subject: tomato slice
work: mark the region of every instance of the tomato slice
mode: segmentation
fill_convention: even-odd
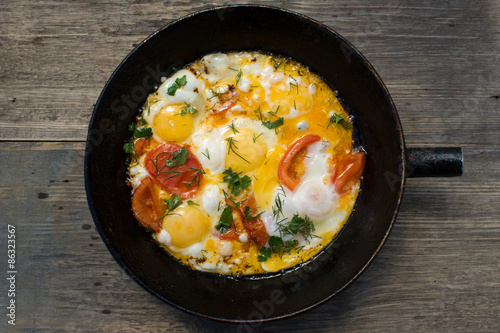
[[[254,215],[256,211],[256,202],[254,196],[250,195],[246,200],[241,202],[238,207],[233,201],[226,199],[226,204],[233,210],[233,225],[224,233],[220,234],[219,238],[226,240],[236,240],[242,233],[245,229],[250,238],[260,247],[264,246],[269,238],[263,222],[258,215],[251,219],[247,219],[244,213],[246,209],[250,215]]]
[[[146,152],[149,147],[151,142],[151,138],[140,138],[135,141],[134,146],[135,153],[139,156],[140,156]]]
[[[292,191],[297,187],[300,182],[302,175],[297,173],[297,161],[300,155],[300,152],[304,149],[309,145],[320,140],[320,136],[316,135],[307,135],[292,143],[288,148],[280,162],[278,168],[278,177],[281,183],[287,187]]]
[[[237,239],[244,229],[241,212],[240,211],[236,205],[232,200],[226,199],[225,201],[226,203],[232,210],[233,223],[229,229],[225,232],[220,234],[219,238],[226,240],[233,240]]]
[[[261,218],[255,215],[257,210],[256,207],[256,201],[254,196],[252,193],[245,201],[240,204],[240,212],[243,219],[243,224],[250,238],[254,240],[259,248],[263,246],[268,242],[269,236],[266,231],[265,226]],[[256,217],[252,219],[246,219],[244,211],[247,210],[249,214]]]
[[[136,219],[138,220],[143,227],[151,231],[157,232],[161,232],[161,222],[159,220],[166,209],[166,205],[160,197],[159,194],[159,189],[153,180],[148,176],[142,180],[141,184],[136,188],[132,196],[132,210]]]
[[[195,195],[200,188],[200,185],[203,178],[203,170],[200,163],[196,157],[187,146],[181,146],[171,143],[163,143],[150,151],[146,157],[145,166],[147,171],[162,188],[168,191],[172,194],[178,194],[183,200],[191,198]]]
[[[332,175],[332,182],[334,183],[334,187],[335,191],[340,195],[345,194],[353,185],[359,181],[363,173],[366,160],[366,155],[362,152],[354,152],[345,156],[338,162]]]

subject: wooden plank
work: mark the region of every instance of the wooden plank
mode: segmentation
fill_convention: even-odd
[[[163,303],[150,295],[127,276],[113,259],[98,236],[88,210],[83,183],[83,143],[5,143],[0,143],[0,209],[5,222],[16,226],[18,239],[18,328],[45,330],[84,330],[97,327],[102,331],[118,332],[144,329],[148,331],[160,329],[174,332],[237,331],[273,331],[283,329],[300,332],[330,330],[342,332],[387,330],[392,331],[494,331],[500,328],[497,316],[500,296],[500,212],[499,201],[500,171],[495,167],[500,157],[500,147],[469,146],[464,149],[466,165],[465,174],[459,178],[431,178],[409,179],[398,220],[385,246],[370,267],[353,285],[333,299],[313,310],[293,318],[264,324],[238,325],[218,323],[190,315]],[[0,257],[5,258],[5,238],[0,239]],[[0,294],[0,303],[4,304],[5,295]],[[0,264],[5,272],[5,261]]]
[[[384,79],[398,107],[407,138],[411,142],[421,143],[500,144],[500,103],[500,57],[497,51],[500,47],[498,15],[500,6],[494,0],[475,3],[464,2],[418,3],[402,1],[334,2],[303,1],[284,4],[285,8],[298,11],[325,23],[342,34],[364,53]],[[7,28],[0,40],[3,61],[0,76],[4,84],[0,94],[0,140],[48,140],[81,141],[85,139],[92,108],[105,82],[116,66],[138,42],[166,23],[185,14],[209,6],[192,1],[167,4],[167,10],[158,10],[157,4],[147,3],[127,4],[113,1],[99,4],[42,1],[34,5],[26,0],[5,5],[0,24]],[[271,1],[260,1],[265,4],[275,4]]]

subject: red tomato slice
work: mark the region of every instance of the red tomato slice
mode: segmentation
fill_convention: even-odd
[[[233,211],[233,225],[224,233],[218,237],[225,240],[236,240],[242,233],[244,229],[251,239],[255,241],[259,248],[260,247],[264,246],[268,240],[269,236],[266,231],[263,221],[258,217],[251,219],[245,219],[245,207],[250,207],[250,214],[253,215],[256,211],[256,202],[253,194],[238,206],[233,201],[226,199],[227,204]]]
[[[203,176],[203,170],[200,163],[193,153],[187,147],[183,147],[172,143],[163,143],[150,151],[146,157],[145,165],[146,169],[149,173],[161,187],[173,194],[178,194],[183,200],[191,198],[196,194],[200,187]],[[185,162],[181,161],[183,149],[187,152],[187,158]]]
[[[132,210],[136,218],[144,228],[157,232],[161,232],[161,221],[159,221],[166,208],[166,206],[159,196],[159,190],[156,184],[150,177],[146,177],[135,190],[132,197]]]
[[[335,191],[340,195],[346,193],[353,185],[359,181],[363,173],[366,160],[366,155],[362,152],[355,152],[345,156],[338,162],[332,175],[332,181],[334,184]]]
[[[266,231],[265,226],[261,218],[258,216],[252,219],[247,219],[245,216],[245,207],[249,207],[249,211],[250,215],[256,214],[256,203],[255,198],[252,193],[245,201],[240,204],[240,212],[243,219],[243,224],[250,238],[256,242],[259,248],[263,246],[268,242],[269,236]]]
[[[135,141],[134,146],[135,153],[139,156],[145,153],[149,147],[151,142],[151,138],[140,138]]]
[[[320,136],[316,135],[307,135],[292,143],[288,148],[284,155],[279,164],[278,171],[278,176],[281,183],[287,187],[292,191],[297,187],[301,179],[301,175],[296,174],[295,170],[296,164],[296,160],[299,155],[299,153],[309,145],[320,140]]]

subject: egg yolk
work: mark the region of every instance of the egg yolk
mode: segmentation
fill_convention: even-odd
[[[161,109],[154,119],[153,127],[156,135],[164,141],[175,142],[182,142],[191,134],[193,127],[193,118],[190,113],[182,112],[185,105],[179,104],[167,106]]]
[[[238,128],[236,131],[230,130],[226,133],[225,137],[228,144],[228,153],[225,159],[225,164],[226,168],[232,168],[233,171],[240,173],[246,173],[256,169],[264,162],[267,150],[267,146],[263,139],[259,135],[252,130],[245,128]]]
[[[259,168],[256,173],[253,181],[255,198],[257,203],[257,207],[261,207],[263,209],[270,209],[274,199],[274,190],[279,184],[277,172],[279,163],[285,151],[285,149],[279,146],[274,146],[268,153],[268,158]]]
[[[199,210],[193,206],[185,205],[181,205],[170,215],[165,216],[162,223],[163,229],[169,233],[171,237],[171,242],[173,246],[180,248],[185,248],[201,240],[208,232],[208,218]]]

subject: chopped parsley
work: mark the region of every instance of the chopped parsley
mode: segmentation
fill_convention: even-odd
[[[259,249],[260,254],[257,258],[259,262],[264,262],[268,259],[272,257],[272,254],[277,254],[280,258],[286,253],[290,253],[293,248],[295,248],[299,241],[295,240],[283,241],[282,237],[275,236],[271,236],[268,241],[269,247],[264,246]]]
[[[329,126],[333,125],[333,124],[342,126],[345,130],[349,130],[353,127],[348,122],[341,117],[341,115],[334,113],[329,119],[329,121],[326,128],[328,129]]]
[[[184,147],[182,147],[182,148],[171,153],[170,154],[165,162],[165,166],[172,167],[183,165],[187,160],[189,154],[188,150]],[[161,153],[157,155],[159,156],[164,153]]]
[[[124,152],[128,154],[133,154],[135,153],[134,144],[133,142],[126,142],[123,147]]]
[[[196,108],[191,105],[187,103],[185,103],[185,104],[181,109],[180,115],[183,116],[187,114],[191,114],[193,115],[197,113],[199,111]]]
[[[224,171],[223,174],[224,175],[223,180],[224,182],[228,183],[228,187],[232,194],[236,196],[238,196],[244,189],[248,188],[251,182],[251,178],[249,176],[245,175],[242,177],[240,177],[240,173],[238,173],[229,168]]]
[[[169,215],[173,215],[170,213],[182,204],[182,200],[180,196],[181,195],[175,194],[174,195],[167,199],[163,199],[164,203],[166,204],[166,208],[165,212],[161,217],[156,220],[156,223],[162,228],[160,221],[165,217]]]
[[[283,125],[284,121],[284,119],[282,116],[275,121],[266,121],[262,123],[266,128],[270,129],[274,129],[278,128],[278,127]]]
[[[215,227],[216,230],[222,233],[224,233],[230,228],[233,223],[233,220],[232,211],[231,207],[225,207],[223,211],[217,224]]]
[[[153,135],[152,128],[150,127],[137,128],[137,126],[134,122],[128,125],[128,130],[133,133],[133,137],[124,144],[123,149],[125,153],[131,154],[135,154],[134,144],[133,141],[134,139],[145,138],[149,138]],[[138,123],[142,125],[146,123],[142,117],[141,117]]]
[[[176,79],[173,84],[168,87],[167,92],[168,95],[173,96],[175,95],[176,91],[187,83],[186,75],[182,76],[184,77],[178,78]]]
[[[181,195],[175,194],[166,200],[164,199],[165,204],[166,202],[167,208],[167,209],[169,212],[173,210],[182,204],[182,200],[180,196]]]

